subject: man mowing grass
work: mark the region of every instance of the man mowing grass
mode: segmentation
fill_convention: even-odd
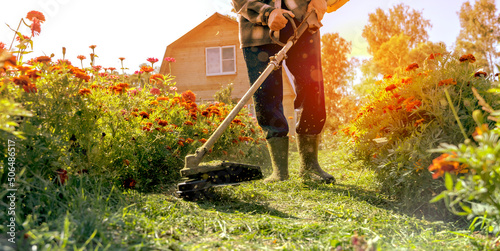
[[[326,118],[321,60],[320,34],[306,31],[287,53],[286,65],[294,76],[296,80],[295,84],[296,98],[294,102],[295,109],[298,110],[296,130],[297,136],[297,142],[301,163],[299,173],[300,177],[317,179],[329,183],[335,183],[335,178],[323,170],[318,163],[318,148],[320,137]],[[288,14],[296,20],[297,24],[302,21],[308,11],[315,10],[320,22],[327,9],[327,0],[232,0],[233,5],[239,16],[239,36],[247,67],[250,82],[254,83],[267,66],[269,62],[269,57],[275,55],[282,47],[273,42],[269,34],[269,30],[278,31],[280,40],[284,43],[293,33],[293,29],[284,14]],[[289,128],[283,110],[283,84],[281,68],[270,74],[253,96],[258,123],[265,132],[268,146],[271,156],[273,173],[263,182],[274,182],[287,180],[289,176],[288,168]]]

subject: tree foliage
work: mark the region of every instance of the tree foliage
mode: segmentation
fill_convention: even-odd
[[[351,51],[352,43],[347,41],[337,33],[328,33],[323,35],[321,39],[322,43],[322,63],[325,95],[326,107],[330,118],[335,118],[333,122],[329,125],[346,122],[350,117],[350,113],[344,111],[353,109],[346,109],[346,105],[353,105],[352,100],[346,98],[352,87],[351,83],[353,82],[355,75],[355,67],[358,61],[354,58],[349,59],[349,55]]]
[[[397,67],[412,63],[409,54],[412,49],[417,48],[417,45],[428,40],[427,28],[431,27],[430,21],[423,18],[422,12],[414,10],[403,4],[399,4],[391,8],[388,13],[379,8],[373,13],[369,14],[369,19],[368,24],[364,27],[362,35],[368,42],[368,51],[373,57],[372,62],[368,62],[363,72],[365,75],[392,74]]]
[[[374,55],[384,43],[390,40],[393,36],[401,34],[408,36],[409,47],[413,49],[417,44],[428,40],[427,28],[431,27],[430,21],[423,18],[422,12],[416,11],[401,3],[401,4],[396,5],[386,13],[380,7],[373,13],[369,14],[368,24],[364,27],[362,35],[368,42],[369,45],[368,50],[370,54]]]
[[[475,0],[474,5],[467,1],[461,7],[459,14],[461,29],[456,41],[456,51],[460,53],[470,53],[474,54],[477,60],[476,65],[483,67],[490,72],[493,72],[495,59],[500,56],[500,52],[496,46],[500,39],[500,15],[496,14],[497,9],[494,0]]]

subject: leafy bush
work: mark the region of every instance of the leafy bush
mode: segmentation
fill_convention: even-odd
[[[485,122],[485,118],[480,110],[475,110],[472,116],[477,124],[473,137],[473,141],[468,139],[463,143],[456,145],[442,143],[439,148],[433,150],[433,152],[442,152],[441,156],[435,159],[429,169],[434,172],[436,178],[444,175],[446,190],[432,200],[437,201],[444,198],[447,206],[454,214],[467,216],[471,219],[475,218],[471,225],[471,229],[478,227],[492,233],[500,234],[500,110],[494,110],[480,95],[476,93],[479,103],[485,111],[489,113],[488,119],[492,121],[496,121],[496,125],[492,128]],[[460,175],[460,171],[465,169],[470,171],[465,175]],[[499,88],[489,90],[493,93],[500,94]]]
[[[493,96],[487,90],[491,84],[489,80],[476,74],[473,64],[475,60],[472,54],[460,57],[450,54],[431,54],[424,62],[422,66],[412,64],[392,76],[385,75],[383,80],[378,81],[377,89],[372,93],[369,102],[361,107],[356,118],[339,132],[349,138],[356,158],[364,160],[369,167],[374,168],[383,191],[399,199],[403,202],[402,206],[408,209],[418,208],[418,204],[426,203],[443,185],[433,180],[430,173],[425,170],[437,155],[428,151],[443,142],[457,143],[464,140],[464,136],[470,135],[474,130],[475,124],[470,115],[479,106],[474,99],[471,87],[475,87],[489,101],[493,100]],[[464,127],[464,135],[456,121],[453,110],[454,108]],[[447,91],[452,98],[448,101],[446,95]]]

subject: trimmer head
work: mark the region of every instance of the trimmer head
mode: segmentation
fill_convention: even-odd
[[[261,169],[259,166],[223,161],[215,161],[217,162],[201,163],[197,168],[189,169],[184,169],[181,171],[181,175],[186,178],[184,182],[178,184],[176,194],[179,197],[188,200],[197,200],[207,196],[206,190],[211,187],[231,185],[236,185],[241,182],[261,179],[263,176]]]

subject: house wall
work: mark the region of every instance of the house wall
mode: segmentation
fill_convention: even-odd
[[[241,98],[249,87],[248,77],[246,71],[246,65],[243,58],[243,54],[239,44],[238,35],[238,27],[237,23],[230,20],[219,18],[206,25],[201,29],[197,29],[195,34],[190,34],[177,43],[170,45],[167,49],[165,56],[175,58],[176,62],[170,64],[172,73],[177,83],[178,92],[189,90],[193,91],[199,100],[213,100],[214,93],[232,82],[234,87],[233,93],[233,97],[237,98]],[[209,47],[227,46],[234,45],[236,50],[236,74],[216,76],[206,76],[205,48]],[[168,65],[164,65],[159,73],[165,74],[169,72]]]
[[[164,57],[172,57],[176,59],[176,62],[170,64],[170,69],[168,62],[163,62],[160,71],[163,74],[168,74],[170,70],[175,79],[178,94],[190,89],[197,95],[197,101],[213,101],[215,92],[233,82],[234,88],[232,94],[233,98],[241,98],[246,92],[250,86],[245,62],[243,57],[243,53],[240,47],[238,33],[238,23],[225,17],[213,18],[213,20],[197,27],[167,47]],[[236,74],[217,76],[206,76],[206,66],[205,51],[206,47],[227,46],[234,45],[236,50]],[[291,136],[295,131],[295,119],[293,106],[293,102],[295,95],[290,83],[284,73],[284,105],[285,115],[288,119]],[[249,104],[254,103],[251,100]]]

